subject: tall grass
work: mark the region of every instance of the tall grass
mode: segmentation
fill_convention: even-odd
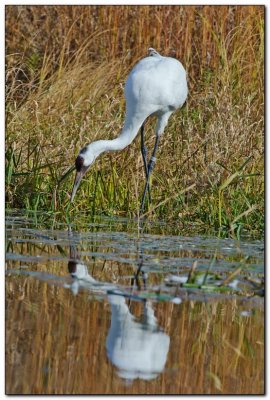
[[[264,41],[264,8],[260,6],[6,6],[6,189],[7,207],[67,211],[73,176],[61,181],[61,177],[68,171],[81,147],[95,139],[116,137],[123,123],[125,110],[123,87],[127,75],[132,65],[147,54],[148,47],[154,47],[163,54],[179,58],[187,69],[190,93],[185,107],[172,116],[161,143],[152,181],[153,217],[219,229],[239,236],[243,227],[250,232],[262,233],[264,218],[264,143],[263,139]],[[105,155],[99,158],[78,191],[74,208],[100,214],[136,215],[144,183],[144,172],[138,137],[125,151]],[[153,146],[155,121],[149,120],[146,127],[148,148]]]

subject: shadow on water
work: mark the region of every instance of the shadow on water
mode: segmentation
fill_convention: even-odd
[[[46,225],[19,213],[6,215],[6,391],[10,394],[151,394],[248,393],[261,394],[264,390],[264,352],[263,249],[263,243],[259,241],[238,241],[197,236],[189,237],[171,235],[168,227],[148,226],[148,233],[138,230],[136,223],[117,219],[86,223],[79,231],[76,224]]]

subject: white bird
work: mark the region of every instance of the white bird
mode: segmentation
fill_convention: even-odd
[[[141,204],[141,212],[143,212],[146,193],[148,190],[150,199],[149,179],[156,160],[156,153],[160,137],[163,133],[171,114],[185,103],[188,92],[186,75],[186,71],[180,62],[174,58],[161,56],[156,50],[149,48],[149,56],[143,59],[136,64],[128,76],[125,87],[126,109],[125,121],[122,130],[117,138],[112,140],[99,140],[89,144],[81,150],[75,162],[76,174],[71,197],[72,202],[82,178],[99,155],[103,152],[121,150],[128,146],[135,138],[141,127],[141,147],[146,177],[146,183]],[[147,164],[147,150],[144,144],[144,121],[151,115],[157,116],[156,136],[154,148],[150,161]]]

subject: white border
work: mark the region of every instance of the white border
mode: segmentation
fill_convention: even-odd
[[[0,207],[0,216],[2,223],[2,234],[0,242],[0,263],[4,272],[5,236],[4,230],[5,212],[5,188],[4,161],[5,155],[4,151],[5,147],[5,111],[4,107],[5,103],[5,38],[4,34],[5,28],[5,5],[126,5],[204,5],[266,5],[266,19],[265,58],[269,53],[270,39],[269,35],[268,16],[269,9],[266,1],[253,0],[221,1],[216,2],[207,0],[205,1],[199,1],[191,0],[187,2],[182,2],[174,0],[162,1],[119,1],[115,0],[93,1],[81,0],[77,3],[73,0],[59,0],[49,1],[27,0],[14,1],[9,0],[0,5],[0,26],[1,32],[0,37],[2,42],[0,47],[1,55],[1,75],[0,87],[2,103],[1,112],[1,117],[2,133],[0,136],[0,155],[2,168],[0,168],[0,181],[4,187],[1,193],[1,199],[2,207]],[[3,272],[3,278],[1,281],[1,310],[0,314],[1,344],[0,375],[0,394],[4,395],[5,391],[5,367],[4,363],[5,345],[4,341],[5,335],[5,300],[4,296],[5,290],[4,282],[5,276]],[[269,177],[269,143],[266,143],[265,155],[266,163],[266,176]],[[270,327],[269,322],[268,308],[267,306],[266,325],[266,332],[269,332]],[[267,178],[266,187],[266,205],[269,198],[269,185]],[[265,90],[266,96],[266,103],[268,106],[268,85],[266,80]],[[269,247],[269,237],[267,234],[265,243],[267,250]],[[269,371],[267,368],[265,378],[266,380],[265,385],[269,380]],[[229,396],[223,395],[222,398],[227,397],[231,399],[236,399],[240,396]],[[267,359],[269,359],[269,346],[266,347]],[[195,398],[198,396],[186,396],[181,395],[181,397],[191,398]],[[266,215],[266,229],[268,225],[268,212]],[[49,397],[40,395],[37,397],[46,399]],[[121,396],[121,398],[131,398],[135,396]],[[267,120],[266,123],[265,137],[267,137]],[[211,399],[221,397],[211,395]],[[100,398],[100,396],[91,396],[91,398]],[[65,398],[72,397],[64,395]],[[161,397],[166,399],[166,395]],[[179,397],[177,396],[168,396],[168,397]],[[266,270],[266,279],[268,274]],[[253,398],[260,396],[252,396]],[[267,261],[265,265],[267,268]],[[270,396],[268,393],[266,397]]]
[[[193,0],[180,2],[179,0],[162,0],[134,1],[108,0],[100,1],[79,0],[77,4],[74,0],[55,0],[51,3],[49,0],[45,1],[33,0],[23,0],[19,1],[13,0],[9,0],[4,1],[4,5],[139,5],[137,6],[144,5],[215,5],[213,6],[220,5],[265,5],[268,3],[265,1],[256,0],[252,1],[248,0],[243,0],[233,1],[235,0],[227,1],[220,1],[214,2],[213,0],[199,1]]]

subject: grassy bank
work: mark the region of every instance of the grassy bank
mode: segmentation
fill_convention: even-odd
[[[153,6],[149,7],[113,6],[6,6],[6,201],[7,207],[61,212],[68,212],[73,173],[59,183],[62,177],[74,162],[79,150],[86,144],[97,139],[113,138],[117,136],[123,123],[125,110],[123,87],[127,74],[136,61],[146,55],[148,47],[153,46],[164,55],[174,56],[180,59],[188,72],[190,92],[186,106],[172,116],[161,143],[152,181],[152,217],[213,228],[239,235],[243,227],[250,232],[262,233],[264,218],[264,145],[263,141],[264,39],[264,7],[242,6],[199,6],[193,7]],[[144,184],[144,174],[139,137],[123,152],[105,154],[97,160],[78,191],[73,208],[96,214],[137,215]],[[146,127],[148,149],[153,147],[155,120],[148,120]]]

